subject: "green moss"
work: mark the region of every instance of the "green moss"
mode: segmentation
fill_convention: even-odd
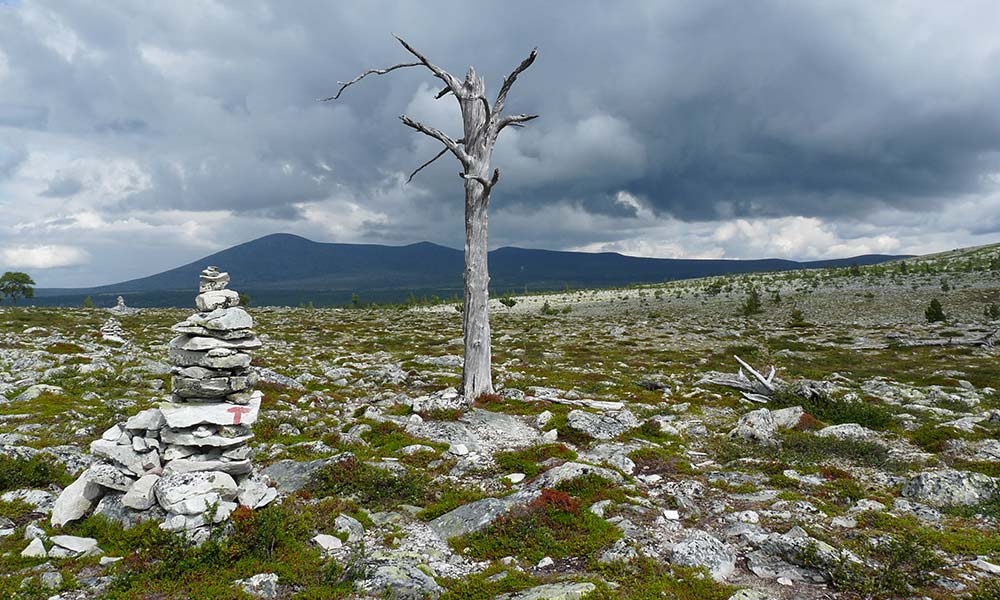
[[[648,475],[652,474],[667,475],[685,474],[692,475],[696,472],[685,457],[675,451],[664,448],[645,447],[630,452],[628,457],[636,464],[636,474]]]
[[[45,457],[37,456],[24,460],[4,456],[0,456],[0,493],[21,488],[43,488],[53,485],[64,487],[73,481],[68,474],[64,467]]]
[[[315,473],[305,489],[311,494],[321,497],[332,495],[350,497],[362,505],[388,508],[403,504],[422,504],[431,488],[429,479],[425,476],[408,471],[404,473],[396,473],[370,465],[354,458],[348,458],[335,463],[328,464]]]
[[[674,567],[648,558],[641,558],[630,564],[616,563],[595,565],[596,571],[607,580],[616,583],[617,587],[613,588],[600,582],[596,591],[587,596],[587,600],[726,600],[737,590],[733,587],[715,582],[704,570]]]
[[[596,502],[609,499],[619,503],[626,501],[626,495],[624,490],[614,482],[596,474],[590,473],[561,483],[555,488],[576,498],[586,507]]]
[[[440,596],[439,600],[490,600],[501,594],[516,592],[540,584],[538,580],[524,572],[518,571],[505,571],[499,566],[493,566],[481,573],[475,574],[465,579],[445,580],[441,582],[446,589],[445,593]],[[501,573],[505,573],[504,577],[496,577]]]
[[[553,458],[569,461],[577,459],[577,453],[562,444],[555,443],[536,446],[520,450],[497,453],[494,457],[498,465],[504,472],[509,473],[519,472],[525,474],[527,478],[532,478],[542,471],[540,463]]]

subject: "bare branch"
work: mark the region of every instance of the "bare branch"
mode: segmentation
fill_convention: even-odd
[[[494,114],[500,114],[503,110],[507,95],[518,76],[521,73],[531,66],[537,55],[537,48],[533,48],[528,57],[522,61],[518,67],[507,77],[504,80],[493,107]]]
[[[496,132],[498,133],[508,126],[519,127],[523,127],[523,123],[537,118],[540,116],[538,115],[518,114],[520,115],[512,115],[501,118],[497,123],[496,128]]]
[[[459,145],[457,141],[451,138],[443,132],[435,128],[427,126],[421,123],[416,121],[405,115],[401,115],[400,118],[404,124],[416,130],[440,141],[456,156],[464,166],[468,166],[470,161],[469,157],[466,153]]]
[[[393,34],[393,36],[402,44],[404,48],[420,60],[420,62],[434,73],[439,78],[443,81],[450,90],[458,96],[460,95],[461,85],[459,81],[451,74],[430,62],[428,59],[399,36]]]
[[[415,175],[420,171],[435,161],[450,150],[446,147],[431,159],[427,161],[421,165],[414,171],[410,174],[408,178],[406,184],[410,183]]]
[[[481,177],[475,176],[460,172],[459,175],[462,179],[476,181],[482,185],[486,194],[487,194],[498,181],[500,176],[499,169],[495,169],[490,182]]]
[[[330,101],[338,99],[344,90],[349,86],[358,82],[365,77],[373,74],[382,75],[397,69],[402,68],[421,66],[424,63],[402,63],[383,69],[370,69],[348,82],[336,82],[341,86],[336,95],[330,97],[322,98],[321,101]]]
[[[451,88],[446,86],[446,87],[441,90],[435,95],[435,99],[439,99],[443,97],[452,92]]]

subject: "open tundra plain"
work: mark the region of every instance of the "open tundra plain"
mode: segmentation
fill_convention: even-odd
[[[92,462],[88,445],[115,424],[163,401],[170,391],[169,328],[192,311],[153,308],[122,315],[99,309],[3,308],[0,321],[0,598],[331,598],[568,599],[1000,598],[1000,358],[994,346],[1000,299],[1000,248],[992,246],[862,268],[717,277],[633,288],[494,299],[492,313],[494,378],[498,391],[463,410],[452,388],[461,386],[461,316],[454,305],[336,309],[248,307],[263,345],[253,356],[264,397],[250,446],[255,467],[279,496],[261,510],[237,510],[197,546],[140,518],[108,489],[88,517],[54,530],[48,515],[59,492]],[[930,323],[924,311],[938,298],[947,320]],[[76,549],[60,534],[95,539],[97,548]],[[746,305],[753,289],[760,298],[759,312]]]

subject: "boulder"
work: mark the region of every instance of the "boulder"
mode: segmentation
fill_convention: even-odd
[[[597,588],[594,583],[587,582],[561,582],[541,585],[518,592],[497,596],[494,600],[581,600]]]
[[[613,439],[629,430],[639,426],[639,422],[632,412],[626,409],[599,413],[593,413],[577,409],[569,412],[567,416],[567,425],[571,428],[586,434],[593,438],[605,440]]]
[[[218,309],[238,306],[240,302],[238,293],[233,290],[211,290],[198,295],[195,300],[196,306],[199,311],[208,312]]]
[[[700,530],[694,530],[674,546],[670,563],[684,567],[705,567],[716,581],[723,581],[735,571],[735,555],[726,545],[713,535]]]
[[[981,473],[951,470],[921,473],[907,480],[901,491],[903,496],[935,506],[975,505],[989,501],[998,495],[1000,480]]]
[[[245,579],[237,580],[233,583],[241,588],[247,594],[256,598],[268,599],[278,598],[278,575],[271,573],[260,573]]]
[[[729,438],[734,439],[740,439],[754,443],[767,445],[776,443],[775,434],[777,426],[771,412],[766,407],[748,412],[740,417],[734,429],[729,432]]]
[[[154,494],[159,505],[168,512],[193,515],[204,512],[209,506],[222,500],[231,501],[237,497],[237,485],[231,476],[223,472],[211,471],[167,474],[154,483]]]

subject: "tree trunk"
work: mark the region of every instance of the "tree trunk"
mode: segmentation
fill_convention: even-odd
[[[463,393],[466,403],[470,404],[484,393],[493,393],[491,366],[491,343],[488,308],[489,293],[488,254],[488,216],[489,190],[483,183],[489,176],[490,162],[494,140],[490,134],[485,106],[480,98],[485,93],[485,84],[470,66],[463,86],[467,91],[467,97],[460,100],[463,118],[465,149],[471,160],[465,171],[465,258],[463,328],[464,342]]]
[[[466,196],[465,217],[466,233],[465,254],[463,329],[464,341],[463,394],[468,404],[484,393],[493,393],[491,370],[491,343],[488,307],[488,218],[487,214],[488,198],[483,196],[478,182],[470,180],[465,183]]]

